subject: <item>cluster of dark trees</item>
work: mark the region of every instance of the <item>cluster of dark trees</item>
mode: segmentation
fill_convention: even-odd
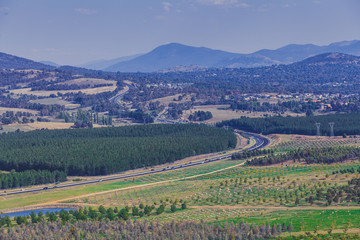
[[[244,222],[233,224],[233,223],[221,225],[217,223],[213,224],[209,224],[205,222],[179,221],[167,222],[162,223],[154,221],[127,221],[119,220],[109,221],[108,219],[88,221],[78,220],[80,221],[64,221],[56,220],[57,215],[48,213],[47,220],[31,224],[25,224],[27,219],[21,218],[16,219],[21,224],[7,228],[0,228],[0,240],[11,239],[97,239],[102,238],[130,240],[137,239],[210,239],[237,239],[241,240],[250,239],[273,239],[283,232],[291,232],[293,228],[292,224],[264,224],[260,225],[248,224]],[[69,215],[72,220],[75,213],[67,214],[64,210],[59,218],[67,219]],[[5,225],[12,221],[8,218],[4,218]],[[45,218],[42,214],[39,219]],[[31,218],[36,218],[36,215]]]
[[[171,103],[167,106],[169,106],[168,111],[168,117],[172,119],[177,119],[182,115],[184,110],[189,110],[192,106],[192,104],[188,102],[184,103]]]
[[[243,118],[224,121],[216,125],[219,127],[228,126],[246,131],[267,134],[293,134],[312,135],[316,135],[316,131],[317,131],[315,123],[317,122],[321,124],[320,129],[320,134],[330,136],[330,129],[329,122],[335,122],[334,131],[334,135],[340,136],[345,133],[348,135],[353,135],[360,134],[360,113],[349,113],[347,114],[333,114],[308,117],[281,117],[253,118],[241,117]]]
[[[297,161],[304,161],[308,164],[321,163],[329,164],[333,163],[340,162],[360,156],[360,148],[356,147],[348,146],[342,146],[338,147],[329,147],[319,148],[299,149],[290,151],[286,153],[275,155],[273,154],[266,156],[247,161],[247,165],[252,165],[261,166],[282,163],[290,160]]]
[[[28,112],[19,112],[21,111],[15,112],[11,111],[7,111],[0,116],[0,120],[2,124],[10,124],[15,122],[22,123],[27,123],[31,121],[35,121],[32,119],[28,119],[33,116],[33,114]]]
[[[9,173],[0,173],[0,189],[16,188],[34,185],[53,183],[66,181],[67,177],[65,173],[60,171],[55,171],[51,172],[47,170],[26,170],[22,172],[16,172],[13,170]]]
[[[125,111],[121,113],[120,114],[119,116],[123,118],[131,118],[135,120],[136,122],[143,123],[153,123],[154,121],[153,117],[147,113],[144,112],[144,111],[137,109],[139,110],[133,111]]]
[[[55,130],[38,130],[29,132],[9,133],[0,136],[0,169],[9,171],[13,168],[17,171],[34,170],[64,171],[67,175],[103,175],[141,167],[162,164],[194,155],[220,151],[236,146],[236,137],[231,131],[197,124],[175,125],[146,125],[119,127]]]
[[[206,112],[204,111],[195,111],[194,113],[190,115],[188,119],[191,121],[203,121],[211,119],[213,116],[211,112],[207,111]]]
[[[274,153],[274,150],[272,149],[259,149],[261,150],[249,151],[245,150],[245,151],[233,154],[232,155],[232,159],[235,160],[239,160],[246,159],[252,157],[266,154],[270,154]]]
[[[354,202],[358,204],[360,204],[360,178],[355,178],[349,181],[348,181],[347,185],[342,186],[335,188],[329,188],[326,193],[325,196],[328,205],[330,205],[334,202],[337,203],[346,201],[347,202]]]

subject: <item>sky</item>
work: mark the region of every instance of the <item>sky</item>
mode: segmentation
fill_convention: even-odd
[[[348,40],[360,40],[360,0],[355,0],[0,0],[0,52],[6,53],[39,61],[43,60],[52,61],[62,65],[80,65],[94,60],[114,58],[148,52],[158,46],[172,42],[176,42],[193,46],[201,46],[233,52],[242,53],[250,53],[264,48],[274,49],[293,43],[302,44],[311,43],[319,45],[326,45],[333,42]]]

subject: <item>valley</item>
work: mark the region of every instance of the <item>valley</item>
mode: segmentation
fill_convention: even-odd
[[[356,239],[360,233],[357,216],[360,209],[358,196],[360,171],[359,150],[360,145],[358,75],[360,70],[358,57],[337,53],[314,56],[296,63],[249,68],[198,68],[146,73],[107,72],[71,67],[46,67],[21,59],[22,65],[41,66],[37,68],[24,70],[0,69],[1,152],[0,157],[0,210],[2,214],[38,211],[30,216],[0,217],[0,230],[5,234],[26,229],[32,224],[55,224],[60,221],[64,226],[81,224],[88,220],[117,225],[129,220],[136,224],[159,222],[163,227],[169,224],[204,224],[208,226],[219,226],[226,232],[227,227],[239,229],[250,225],[248,234],[267,239],[304,239],[334,237]],[[41,209],[55,209],[69,210],[42,214]],[[79,236],[87,236],[88,232],[79,229]]]

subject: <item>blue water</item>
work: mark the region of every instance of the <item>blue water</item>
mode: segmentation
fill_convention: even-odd
[[[78,209],[64,208],[43,208],[45,209],[40,209],[25,211],[10,213],[1,214],[0,217],[9,216],[9,217],[26,216],[31,215],[32,211],[33,212],[36,214],[40,213],[41,211],[44,215],[45,214],[48,212],[50,213],[55,212],[60,212],[62,210],[68,211],[72,210],[76,210]]]

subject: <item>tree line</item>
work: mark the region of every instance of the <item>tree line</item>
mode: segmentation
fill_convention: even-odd
[[[16,172],[13,170],[9,173],[0,173],[0,189],[16,188],[34,185],[53,183],[66,181],[67,177],[64,172],[58,171],[51,172],[47,170],[28,170],[21,172]]]
[[[236,136],[230,131],[198,124],[170,125],[160,124],[162,125],[144,125],[120,127],[77,129],[53,130],[37,130],[25,133],[21,132],[4,134],[0,136],[0,169],[9,171],[14,169],[18,172],[32,169],[36,170],[63,171],[69,176],[78,175],[103,175],[147,166],[151,166],[175,161],[189,156],[225,150],[236,146]]]
[[[360,134],[360,112],[355,113],[341,114],[333,114],[317,116],[303,117],[281,117],[281,116],[261,118],[251,118],[243,117],[239,119],[234,119],[220,122],[216,125],[219,127],[228,126],[246,131],[267,134],[291,134],[314,135],[317,133],[316,122],[320,123],[320,131],[321,135],[330,136],[330,128],[329,123],[334,121],[334,135],[339,136],[343,135],[344,133],[348,135],[355,135]]]

